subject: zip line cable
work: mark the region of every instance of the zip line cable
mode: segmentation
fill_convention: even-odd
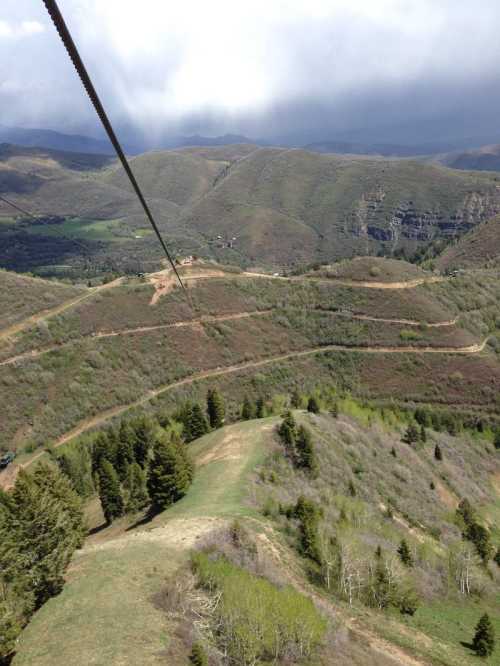
[[[18,211],[25,215],[26,215],[31,218],[36,219],[36,216],[29,212],[23,209],[16,204],[15,204],[4,197],[0,195],[0,201],[2,201]]]
[[[150,210],[120,144],[92,82],[57,4],[56,0],[43,0],[45,6],[73,64],[103,126],[112,144],[148,219],[160,243],[180,285],[187,296],[187,290],[182,280]]]

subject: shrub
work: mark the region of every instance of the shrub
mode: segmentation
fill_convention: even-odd
[[[288,658],[292,660],[309,657],[322,640],[327,628],[325,619],[319,614],[312,601],[289,586],[278,588],[265,579],[256,576],[234,565],[222,556],[215,558],[204,553],[198,553],[193,556],[192,564],[202,586],[210,592],[220,594],[220,599],[214,610],[213,622],[217,629],[217,638],[222,650],[226,651],[232,662],[240,664],[251,664]]]

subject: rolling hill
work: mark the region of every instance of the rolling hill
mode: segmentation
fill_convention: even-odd
[[[174,252],[191,253],[227,263],[268,270],[285,269],[316,262],[327,262],[359,254],[389,253],[403,249],[410,254],[435,239],[458,236],[500,211],[500,190],[494,174],[455,171],[437,165],[410,161],[311,153],[300,150],[243,145],[203,147],[148,153],[133,158],[131,163]],[[160,267],[161,256],[119,167],[109,159],[5,146],[0,153],[0,193],[39,216],[39,220],[20,220],[4,203],[0,206],[2,245],[0,264],[9,269],[91,278],[111,270],[132,273]]]
[[[500,145],[496,144],[484,146],[478,149],[461,152],[455,152],[444,155],[438,160],[443,164],[455,169],[486,171],[500,171]]]
[[[436,261],[436,267],[443,271],[491,265],[498,265],[500,254],[500,217],[497,216],[481,224],[463,236],[455,243],[446,248]]]

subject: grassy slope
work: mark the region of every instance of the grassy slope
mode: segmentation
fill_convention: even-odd
[[[180,328],[161,329],[125,336],[94,338],[91,334],[97,330],[112,331],[140,326],[165,324],[193,318],[177,290],[150,306],[153,289],[148,285],[120,286],[97,294],[77,307],[18,337],[14,345],[5,345],[1,351],[3,358],[56,344],[54,350],[43,355],[0,367],[0,379],[5,389],[4,407],[9,417],[3,422],[3,437],[18,447],[28,440],[43,442],[46,438],[62,434],[81,420],[108,408],[133,402],[149,390],[201,371],[262,359],[293,351],[330,344],[398,346],[407,344],[401,336],[408,327],[398,323],[352,320],[326,312],[307,313],[307,306],[339,309],[357,299],[353,311],[380,316],[407,317],[413,313],[426,321],[445,316],[446,312],[423,292],[413,300],[409,289],[385,295],[375,291],[341,288],[332,283],[299,285],[282,281],[245,280],[237,277],[202,283],[192,291],[199,314],[253,311],[275,307],[276,312],[245,319]],[[412,345],[461,346],[469,344],[476,338],[454,326],[414,330]],[[361,360],[353,356],[349,362],[353,370]],[[372,368],[378,362],[365,359],[362,364]],[[61,342],[77,337],[74,344],[58,346]],[[329,376],[326,366],[320,375]]]
[[[243,502],[249,473],[263,458],[269,449],[272,428],[277,419],[270,418],[256,424],[252,422],[232,425],[198,440],[192,447],[197,463],[196,478],[187,496],[171,509],[157,516],[151,524],[123,534],[118,540],[110,541],[101,533],[98,541],[75,555],[69,574],[69,580],[62,593],[50,601],[37,613],[22,637],[14,665],[64,666],[69,663],[108,666],[123,664],[165,664],[165,650],[168,644],[170,631],[165,614],[154,606],[153,595],[187,558],[189,548],[196,542],[196,538],[219,524],[215,519],[249,513]]]
[[[450,320],[460,312],[454,300],[459,282],[392,291],[345,287],[334,282],[295,282],[229,277],[197,282],[192,290],[195,312],[190,311],[179,290],[172,292],[152,306],[153,286],[134,282],[93,294],[80,304],[0,345],[0,360],[48,347],[52,351],[0,367],[0,383],[6,417],[2,422],[3,444],[21,449],[26,443],[44,443],[48,437],[59,436],[84,420],[112,407],[132,403],[150,391],[198,372],[265,359],[292,351],[305,350],[329,344],[388,346],[411,344],[415,346],[465,346],[493,331],[480,319],[467,319],[467,331],[457,325],[433,328],[394,322],[360,320],[334,314],[346,308],[358,315],[407,319],[432,322]],[[349,354],[332,352],[301,361],[305,383],[335,380],[359,393],[389,398],[395,395],[408,399],[465,403],[494,407],[500,370],[493,354],[457,357],[441,355],[431,357]],[[198,317],[270,310],[274,312],[231,321],[210,322],[177,328],[165,328],[112,337],[93,337],[93,333],[126,330],[144,326],[164,326]],[[288,390],[296,380],[287,372],[293,361],[257,370],[267,381],[264,392]],[[252,368],[240,373],[234,398],[238,400],[245,391],[253,394],[260,389],[251,378]],[[465,279],[463,295],[474,309],[483,293]],[[164,395],[162,402],[188,391],[188,387]],[[205,391],[206,382],[191,387],[195,394]],[[220,378],[222,388],[233,384],[232,377]],[[494,318],[493,305],[487,305],[488,318]]]
[[[304,151],[246,146],[221,147],[152,152],[133,158],[134,168],[161,226],[177,247],[245,265],[273,266],[338,258],[380,249],[382,241],[389,250],[396,241],[410,249],[461,224],[476,224],[498,211],[500,204],[494,175],[454,171],[440,166],[416,162],[359,158],[309,153]],[[0,188],[27,209],[89,220],[122,220],[123,234],[133,241],[134,231],[145,226],[143,216],[120,169],[115,166],[92,164],[79,169],[56,155],[17,154],[13,152],[0,161]],[[139,261],[158,261],[160,255],[155,244],[144,241],[132,243]],[[226,238],[237,237],[234,249],[219,248],[206,242],[218,234]],[[104,262],[105,253],[99,245],[88,245],[88,252]],[[116,263],[125,265],[119,248],[111,248]],[[77,245],[64,249],[76,261]],[[13,212],[0,205],[0,215],[10,216]],[[101,242],[110,243],[117,239],[112,237],[98,236]],[[83,229],[79,239],[89,241]],[[43,238],[44,229],[36,228]]]
[[[59,283],[47,281],[0,270],[0,328],[6,328],[24,319],[37,312],[50,309],[84,292],[85,290]]]
[[[500,255],[500,216],[497,216],[492,219],[480,225],[459,239],[457,243],[446,248],[436,261],[436,266],[441,270],[452,270],[462,268],[469,268],[480,267],[493,262],[498,262]]]

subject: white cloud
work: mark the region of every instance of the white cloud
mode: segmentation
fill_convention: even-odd
[[[19,23],[8,22],[4,20],[0,20],[0,38],[21,38],[26,37],[44,32],[45,26],[41,23],[37,21],[23,21]]]

